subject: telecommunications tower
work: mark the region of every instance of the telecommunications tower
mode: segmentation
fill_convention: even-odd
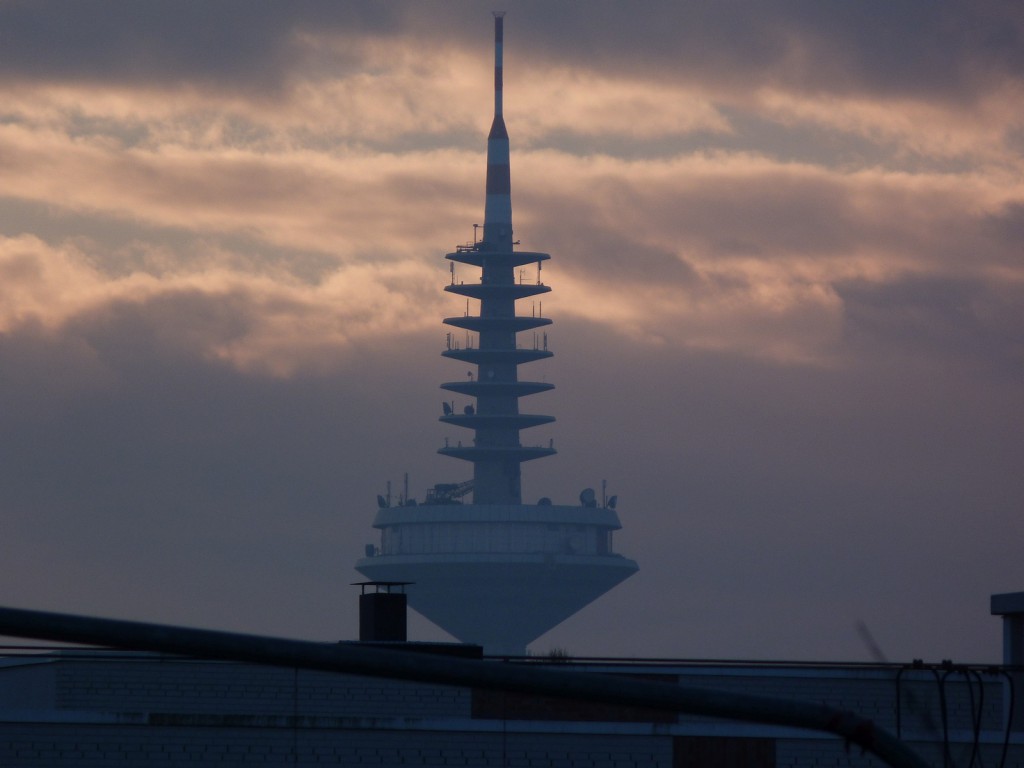
[[[463,344],[450,332],[443,356],[473,366],[466,379],[442,384],[442,389],[473,400],[464,404],[444,402],[441,422],[472,431],[472,439],[447,441],[440,453],[472,463],[473,480],[435,485],[420,504],[405,493],[394,506],[389,495],[378,497],[378,511],[373,526],[381,531],[380,546],[370,544],[355,568],[367,578],[381,582],[408,582],[408,605],[461,641],[482,644],[488,653],[520,655],[528,644],[637,571],[636,563],[612,551],[612,532],[620,527],[615,497],[598,500],[592,488],[582,491],[578,505],[556,505],[544,497],[535,504],[522,504],[521,463],[556,453],[552,445],[523,445],[520,431],[554,421],[551,416],[519,412],[519,398],[553,389],[552,384],[518,380],[518,366],[551,357],[545,334],[536,331],[552,323],[538,311],[518,316],[515,302],[551,291],[541,280],[541,269],[549,254],[516,250],[512,225],[509,142],[502,104],[503,13],[495,12],[494,115],[487,146],[486,199],[482,237],[447,254],[452,278],[445,291],[467,298],[467,312],[461,316],[445,318],[443,323],[466,332]],[[457,278],[456,263],[479,269],[479,281],[467,283]],[[479,301],[479,314],[469,314],[468,300]],[[523,346],[518,334],[533,330],[531,340]],[[525,268],[536,269],[529,280],[524,280]],[[472,492],[472,504],[462,501]]]

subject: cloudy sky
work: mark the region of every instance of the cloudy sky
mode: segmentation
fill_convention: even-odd
[[[615,548],[640,562],[640,573],[532,646],[603,655],[871,660],[861,624],[891,660],[998,661],[1002,629],[987,612],[990,594],[1024,589],[1024,7],[1014,0],[885,3],[741,2],[557,3],[509,0],[506,19],[505,94],[517,236],[525,248],[553,253],[544,270],[551,359],[521,372],[557,385],[527,408],[559,419],[535,435],[555,442],[559,455],[524,466],[524,496],[573,503],[581,489],[606,480],[624,521]],[[443,382],[466,376],[460,364],[442,359],[446,317],[465,307],[441,290],[450,278],[443,254],[471,237],[483,211],[484,149],[492,102],[492,5],[473,2],[33,2],[0,4],[0,604],[316,639],[356,636],[355,561],[373,538],[374,496],[409,479],[411,493],[470,476],[469,465],[434,453],[453,429],[440,424]],[[421,619],[412,621],[417,640],[446,637]]]

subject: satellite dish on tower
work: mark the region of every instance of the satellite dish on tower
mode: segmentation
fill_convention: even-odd
[[[580,493],[579,498],[582,506],[587,507],[596,507],[596,495],[594,489],[590,488],[586,488]]]
[[[447,402],[443,402],[443,411],[445,416],[448,416],[452,414],[452,410],[451,405]]]

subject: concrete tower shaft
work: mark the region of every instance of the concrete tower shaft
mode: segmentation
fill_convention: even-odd
[[[520,350],[516,335],[551,323],[534,311],[531,316],[516,315],[516,301],[551,290],[540,282],[541,263],[551,257],[545,253],[515,252],[512,232],[509,141],[503,118],[503,14],[495,13],[494,115],[487,146],[486,198],[483,239],[446,255],[449,260],[481,268],[480,283],[456,282],[453,263],[452,280],[446,291],[479,301],[479,314],[445,318],[444,323],[477,334],[477,343],[460,348],[450,342],[443,355],[476,365],[468,381],[444,383],[441,388],[476,398],[475,404],[442,416],[441,421],[474,430],[472,444],[446,445],[440,453],[473,462],[474,504],[521,504],[521,462],[555,453],[552,446],[522,446],[519,435],[520,430],[554,421],[553,417],[519,413],[519,397],[552,388],[544,383],[518,381],[518,365],[548,356],[546,340]],[[537,264],[537,281],[526,284],[515,281],[516,267]]]

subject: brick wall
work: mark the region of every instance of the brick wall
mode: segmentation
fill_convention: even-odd
[[[0,765],[16,768],[49,768],[60,765],[73,765],[77,768],[105,768],[150,765],[196,768],[229,764],[299,766],[493,766],[520,768],[672,768],[672,744],[670,738],[627,737],[596,734],[566,735],[549,733],[505,734],[450,731],[317,729],[278,727],[162,727],[157,731],[145,725],[92,724],[86,729],[82,724],[22,724],[16,727],[0,725]]]
[[[56,676],[56,705],[57,709],[108,712],[150,712],[234,714],[311,715],[315,716],[408,718],[469,716],[470,692],[461,689],[377,678],[219,662],[197,662],[168,658],[133,658],[61,661]]]
[[[732,766],[855,768],[881,764],[833,737],[800,730],[569,702],[502,695],[449,687],[337,674],[136,654],[75,653],[0,663],[0,766],[211,766],[224,764],[423,766],[638,768],[728,768]],[[979,680],[956,672],[867,667],[683,664],[561,664],[557,668],[609,672],[704,688],[805,700],[853,711],[895,731],[898,676],[900,683],[901,726],[906,739],[936,766],[943,765],[943,735],[948,734],[953,764],[968,765],[974,756],[974,717],[980,717],[979,751],[985,765],[998,765],[1002,747],[1002,685],[995,676]],[[1007,765],[1024,768],[1024,733],[1015,736]]]

